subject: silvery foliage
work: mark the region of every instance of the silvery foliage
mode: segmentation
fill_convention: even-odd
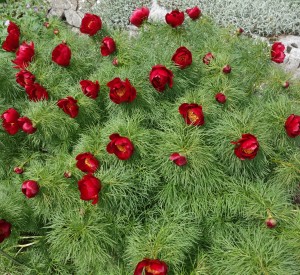
[[[237,27],[241,27],[247,32],[262,35],[270,35],[286,33],[293,34],[300,34],[300,0],[215,0],[157,0],[158,5],[171,9],[177,9],[184,10],[189,7],[197,6],[202,10],[203,14],[211,16],[218,24],[225,25],[232,25]],[[126,27],[129,23],[128,19],[132,11],[137,7],[146,6],[150,8],[153,1],[149,0],[140,0],[136,1],[120,0],[111,1],[107,0],[101,0],[99,4],[94,5],[93,10],[97,12],[114,27]]]

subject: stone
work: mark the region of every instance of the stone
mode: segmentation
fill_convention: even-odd
[[[64,10],[60,9],[51,8],[49,12],[48,13],[47,17],[55,16],[61,19],[65,18],[64,17]]]
[[[52,8],[58,10],[66,10],[71,8],[71,4],[70,4],[69,0],[65,1],[66,0],[51,0],[49,1]]]
[[[66,10],[64,13],[67,23],[75,27],[79,28],[81,24],[81,21],[84,16],[83,12],[71,10]]]
[[[281,67],[287,72],[291,73],[295,79],[300,79],[300,36],[288,35],[286,36],[280,36],[278,40],[286,46],[286,57],[284,61],[284,63],[279,65]]]
[[[300,48],[300,36],[288,35],[284,36],[280,36],[279,39],[280,42],[287,46],[291,46],[295,48]]]
[[[70,9],[75,10],[76,12],[78,5],[78,1],[76,0],[67,0],[67,1],[70,5]]]
[[[153,0],[152,5],[150,9],[150,11],[149,20],[156,21],[165,21],[165,15],[171,11],[172,10],[168,10],[164,7],[160,6],[157,2],[157,0]]]

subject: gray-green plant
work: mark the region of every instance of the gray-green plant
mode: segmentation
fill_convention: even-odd
[[[223,26],[231,25],[238,28],[242,28],[249,33],[253,33],[265,36],[269,36],[283,34],[299,34],[300,26],[300,19],[299,15],[300,9],[300,0],[267,0],[265,1],[257,0],[172,0],[156,0],[161,7],[165,7],[170,10],[177,9],[184,11],[188,8],[197,6],[202,10],[203,14],[211,17],[219,24]],[[151,7],[151,0],[145,0],[134,1],[122,0],[117,0],[112,2],[108,0],[103,0],[98,4],[94,5],[92,10],[101,15],[112,26],[116,28],[129,26],[128,18],[136,7],[144,6]]]

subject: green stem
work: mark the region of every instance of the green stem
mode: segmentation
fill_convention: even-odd
[[[284,166],[292,167],[292,168],[296,170],[296,172],[300,173],[300,170],[294,165],[292,163],[280,161],[281,160],[271,159],[272,162],[280,164]]]
[[[11,256],[5,252],[1,249],[0,250],[0,254],[2,255],[16,264],[21,266],[25,266],[26,268],[31,269],[31,268],[15,259]]]

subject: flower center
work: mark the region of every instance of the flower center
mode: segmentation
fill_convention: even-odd
[[[66,108],[70,111],[73,106],[72,103],[68,102],[66,106]]]
[[[121,97],[125,94],[126,90],[123,86],[122,88],[119,89],[118,88],[116,92],[119,97]]]
[[[242,151],[246,154],[252,154],[253,153],[255,149],[242,149]]]
[[[188,110],[187,114],[189,119],[192,123],[195,123],[199,118],[192,110]]]
[[[90,163],[90,159],[86,158],[84,162],[86,166],[87,164],[88,167],[92,167],[93,166],[91,162]]]
[[[184,56],[180,56],[179,59],[182,63],[183,62],[186,60],[186,57]]]
[[[159,274],[162,272],[155,270],[153,270],[150,266],[146,266],[145,268],[146,272],[151,273],[153,275]]]
[[[91,28],[94,22],[92,21],[91,20],[88,24],[88,28]]]
[[[117,147],[119,151],[124,152],[126,152],[126,150],[125,146],[121,145],[116,145],[116,147]]]

